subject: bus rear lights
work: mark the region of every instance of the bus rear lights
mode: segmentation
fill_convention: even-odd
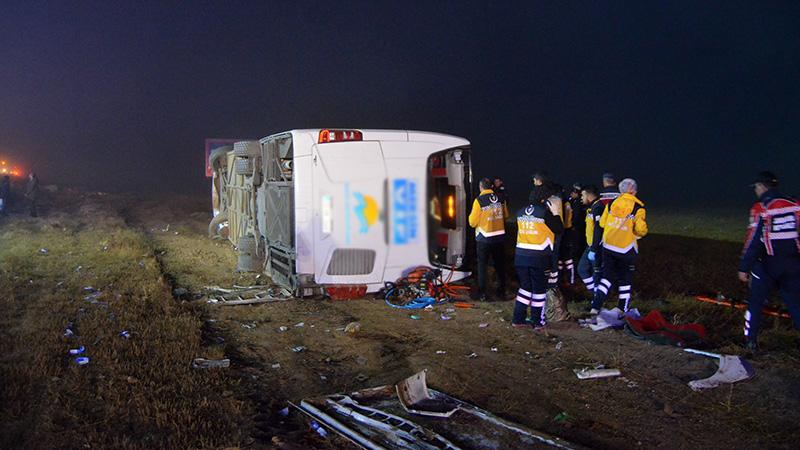
[[[450,194],[452,195],[448,195],[447,200],[447,213],[450,218],[455,218],[455,202],[454,195]]]
[[[324,129],[319,132],[318,143],[347,142],[345,141],[362,141],[363,137],[362,132],[357,130],[346,130]]]

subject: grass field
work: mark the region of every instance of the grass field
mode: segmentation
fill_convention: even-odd
[[[0,448],[349,448],[341,440],[319,438],[298,415],[282,418],[277,413],[288,401],[390,383],[427,367],[432,386],[530,427],[594,448],[793,448],[800,401],[800,353],[787,320],[767,319],[761,340],[766,353],[752,361],[758,376],[747,382],[700,393],[688,390],[687,381],[708,376],[716,369],[714,363],[667,346],[654,345],[611,330],[595,333],[574,327],[555,327],[547,339],[508,326],[513,301],[488,303],[455,312],[449,322],[437,320],[444,306],[411,321],[406,313],[369,299],[346,302],[295,299],[279,304],[215,308],[201,301],[206,285],[255,284],[253,274],[235,274],[235,255],[228,244],[205,237],[206,199],[175,198],[150,200],[66,191],[53,196],[41,219],[13,215],[0,223],[0,349]],[[650,212],[652,234],[642,241],[633,304],[644,312],[657,308],[675,323],[698,322],[709,331],[708,349],[741,355],[742,311],[696,303],[694,293],[720,294],[742,301],[747,291],[735,278],[742,218],[735,216],[699,219],[691,213]],[[621,370],[629,384],[613,380],[578,381],[570,369],[598,362]],[[195,357],[231,359],[229,369],[191,369]],[[586,292],[569,290],[571,312],[581,314]],[[78,367],[67,350],[83,345],[91,363]],[[363,330],[354,338],[340,331],[347,323],[358,320]],[[552,420],[563,411],[572,419],[566,422]],[[71,322],[75,337],[62,335]],[[118,335],[123,329],[132,333],[129,340]],[[307,347],[302,353],[290,351],[295,346]],[[187,290],[177,297],[174,288]]]

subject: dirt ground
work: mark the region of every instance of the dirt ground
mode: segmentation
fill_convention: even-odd
[[[205,237],[209,217],[207,201],[202,198],[141,199],[131,196],[101,196],[62,192],[54,195],[42,219],[7,218],[0,228],[24,222],[29,238],[39,232],[38,223],[57,220],[61,224],[110,222],[98,229],[101,234],[124,227],[142,235],[162,280],[174,295],[167,300],[192,311],[198,344],[190,347],[197,357],[232,359],[231,367],[206,372],[225,372],[212,388],[222,393],[194,392],[213,408],[215,397],[229,402],[218,410],[231,425],[215,431],[217,439],[188,441],[190,447],[305,448],[342,448],[346,443],[318,438],[299,417],[280,418],[277,412],[289,402],[320,394],[329,394],[392,383],[426,368],[430,386],[491,411],[497,415],[584,446],[596,448],[794,448],[800,403],[800,353],[787,321],[766,320],[761,338],[764,352],[750,360],[757,373],[752,380],[703,392],[692,392],[686,382],[711,375],[717,368],[713,360],[633,338],[622,331],[580,329],[576,323],[551,324],[549,337],[510,327],[512,301],[477,303],[470,309],[453,309],[447,304],[416,313],[422,318],[413,320],[408,311],[390,308],[380,299],[343,300],[293,299],[279,303],[239,306],[214,306],[203,301],[206,287],[269,282],[265,277],[234,273],[236,256],[228,244]],[[633,305],[644,312],[657,307],[675,322],[699,322],[707,327],[711,339],[709,350],[740,354],[741,312],[697,303],[690,295],[698,292],[721,293],[741,299],[745,291],[734,281],[738,245],[718,241],[653,234],[643,241]],[[621,370],[623,378],[579,381],[571,370],[600,364]],[[22,325],[11,314],[2,341],[13,342]],[[9,445],[31,442],[38,429],[34,427],[2,442]],[[355,337],[344,333],[344,327],[355,320],[362,325]],[[144,446],[169,447],[169,441],[154,439]],[[14,267],[4,255],[7,278],[13,278]],[[0,364],[6,374],[16,362],[5,358]],[[570,308],[578,315],[586,304],[574,301]],[[5,231],[2,238],[5,243],[20,231]],[[142,355],[128,364],[151,364]],[[2,417],[14,417],[15,411],[5,410]],[[124,422],[103,427],[130,427]],[[7,385],[3,397],[13,398]],[[79,447],[79,439],[64,446]],[[118,445],[137,447],[136,441]],[[579,290],[572,297],[586,295]]]

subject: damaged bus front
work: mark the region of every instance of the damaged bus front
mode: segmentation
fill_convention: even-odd
[[[454,281],[469,276],[467,206],[471,201],[471,172],[469,142],[462,138],[436,133],[393,130],[313,129],[283,132],[255,141],[236,142],[231,149],[210,155],[216,215],[209,228],[213,236],[226,236],[238,249],[240,270],[264,271],[277,283],[303,296],[335,286],[351,286],[362,292],[373,292],[420,265],[438,267]]]

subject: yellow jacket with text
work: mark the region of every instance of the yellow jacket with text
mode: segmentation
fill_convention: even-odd
[[[602,242],[604,248],[622,254],[628,253],[632,249],[638,253],[637,240],[647,234],[646,213],[643,202],[630,193],[624,193],[607,205],[604,210],[599,223],[603,230]]]
[[[471,212],[469,216],[469,225],[476,229],[476,241],[483,242],[501,242],[504,240],[505,228],[505,221],[508,215],[508,211],[506,206],[491,189],[481,191],[478,197],[474,200]]]

